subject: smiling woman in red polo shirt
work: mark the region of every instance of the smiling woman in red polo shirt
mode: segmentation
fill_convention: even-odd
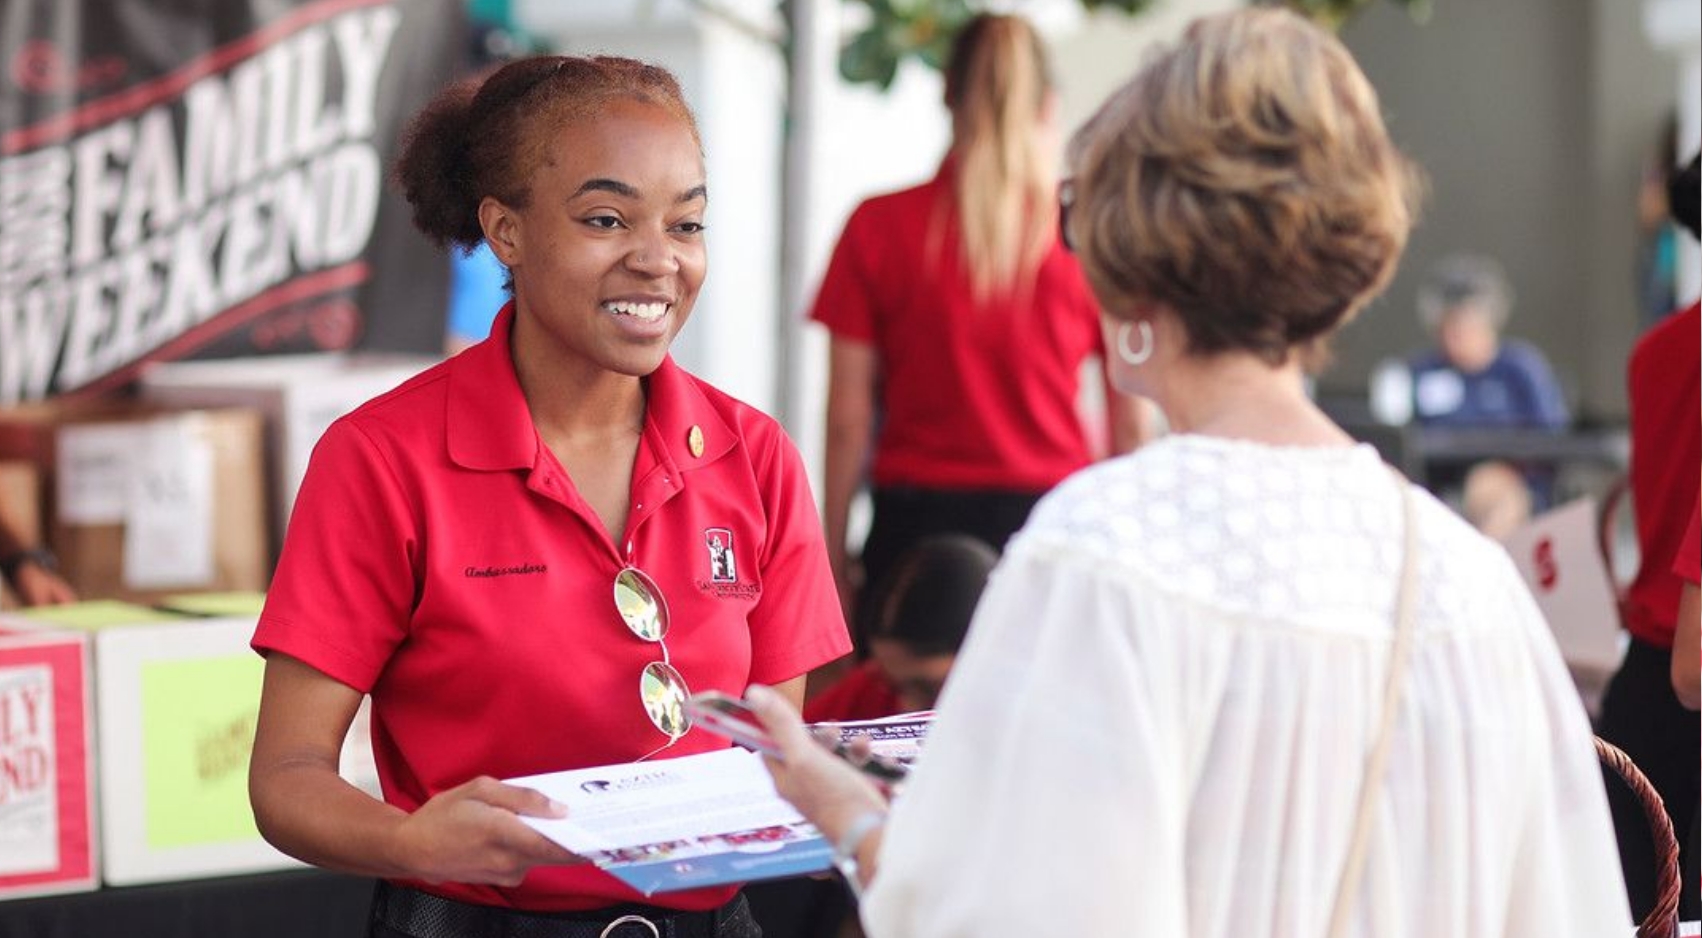
[[[705,272],[705,174],[696,127],[671,75],[626,59],[545,57],[513,62],[482,83],[446,90],[420,116],[397,169],[422,232],[459,250],[485,240],[512,274],[513,298],[486,341],[346,415],[323,436],[303,484],[254,645],[268,660],[250,782],[257,821],[271,843],[306,862],[388,880],[374,901],[372,935],[429,937],[460,932],[592,935],[627,913],[670,924],[663,933],[737,938],[756,933],[743,900],[730,888],[673,893],[639,906],[639,896],[536,834],[516,817],[557,811],[543,796],[492,779],[712,750],[726,741],[686,727],[677,707],[687,689],[742,693],[751,682],[778,682],[801,702],[803,674],[849,650],[813,502],[797,453],[774,421],[683,372],[667,353],[690,313]],[[363,693],[373,698],[373,740],[385,800],[374,800],[337,777],[340,747]]]

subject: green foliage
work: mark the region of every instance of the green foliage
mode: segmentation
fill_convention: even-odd
[[[975,13],[965,0],[858,0],[869,11],[870,23],[841,50],[839,61],[840,74],[851,83],[874,83],[883,90],[889,88],[903,59],[914,57],[934,68],[942,68],[948,53],[952,37]]]
[[[953,36],[979,9],[968,0],[850,0],[848,5],[864,7],[869,23],[840,50],[839,72],[848,83],[871,83],[884,90],[889,89],[903,60],[913,57],[936,69],[943,66]],[[1375,0],[1262,0],[1280,3],[1335,31]],[[1155,0],[1079,0],[1087,11],[1111,10],[1134,16],[1146,11]],[[1432,9],[1432,0],[1387,0],[1405,9],[1415,22],[1427,22]]]
[[[1349,20],[1371,4],[1374,0],[1280,0],[1280,5],[1286,6],[1328,28],[1337,31]],[[1421,24],[1427,22],[1432,12],[1432,0],[1388,0],[1406,11],[1413,21]]]

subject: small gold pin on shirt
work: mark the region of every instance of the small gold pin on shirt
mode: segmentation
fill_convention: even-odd
[[[688,447],[690,452],[693,457],[702,457],[704,450],[704,437],[701,429],[697,424],[690,427],[688,434]]]

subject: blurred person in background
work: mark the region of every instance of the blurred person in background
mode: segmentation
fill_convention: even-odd
[[[1075,261],[1057,242],[1055,96],[1042,41],[1030,24],[1017,16],[979,15],[956,36],[945,71],[945,101],[952,118],[952,144],[935,178],[919,186],[866,200],[849,217],[809,314],[831,332],[823,507],[828,548],[843,602],[854,619],[857,588],[879,581],[907,548],[929,534],[964,532],[1000,550],[1044,492],[1096,456],[1079,403],[1082,363],[1103,353],[1097,307]],[[1108,438],[1114,450],[1130,449],[1143,435],[1142,411],[1135,401],[1107,389]],[[848,544],[851,503],[866,481],[872,485],[873,519],[859,559]],[[866,638],[857,639],[858,655],[867,654]]]
[[[869,639],[870,657],[807,702],[803,715],[811,722],[872,719],[904,712],[932,709],[946,681],[998,554],[982,541],[966,535],[948,534],[925,537],[910,548],[879,582],[868,589],[861,611],[870,620],[859,629]]]
[[[1571,422],[1564,395],[1545,356],[1532,344],[1501,336],[1512,307],[1512,290],[1499,263],[1482,255],[1456,255],[1438,262],[1419,294],[1419,318],[1435,338],[1436,347],[1410,359],[1414,419],[1422,426],[1562,430]]]
[[[1074,139],[1067,230],[1105,312],[1115,382],[1161,406],[1173,433],[1067,479],[1040,503],[992,576],[914,772],[894,802],[810,736],[782,697],[755,686],[747,693],[783,750],[767,763],[779,790],[825,833],[864,892],[861,920],[874,938],[1086,935],[1128,938],[1351,935],[1384,938],[1602,938],[1632,931],[1589,721],[1548,628],[1508,554],[1331,422],[1306,394],[1302,366],[1389,281],[1410,229],[1416,172],[1387,137],[1374,91],[1338,38],[1283,8],[1252,7],[1199,20],[1110,99]]]
[[[1676,696],[1687,709],[1694,711],[1702,708],[1702,534],[1699,530],[1699,517],[1702,513],[1702,502],[1693,514],[1673,568],[1673,574],[1681,580],[1681,588],[1670,675]],[[1697,839],[1694,835],[1690,842],[1695,843]],[[1697,824],[1693,819],[1693,832]]]
[[[66,604],[77,601],[78,597],[71,585],[59,574],[55,558],[45,547],[26,543],[17,534],[4,516],[0,516],[0,575],[21,604],[25,606]]]
[[[1668,204],[1672,173],[1678,168],[1671,164],[1677,149],[1678,118],[1675,110],[1663,120],[1641,172],[1635,198],[1638,236],[1636,255],[1636,279],[1639,302],[1639,328],[1648,328],[1677,309],[1680,298],[1676,296],[1677,259],[1682,248],[1682,232],[1674,222]]]
[[[1696,551],[1694,531],[1686,545],[1686,524],[1697,504],[1702,480],[1702,310],[1695,301],[1652,326],[1636,343],[1628,361],[1627,378],[1631,444],[1629,486],[1639,545],[1639,570],[1625,594],[1620,617],[1630,639],[1624,659],[1604,693],[1597,729],[1601,736],[1627,752],[1661,794],[1678,836],[1685,870],[1680,897],[1680,917],[1689,920],[1700,915],[1696,838],[1690,834],[1698,823],[1698,792],[1702,785],[1698,740],[1702,730],[1697,713],[1683,706],[1672,685],[1671,672],[1684,583],[1673,572],[1674,560],[1685,550]],[[1656,857],[1653,840],[1639,800],[1623,785],[1609,784],[1626,883],[1639,918],[1654,904]],[[1696,251],[1699,207],[1698,160],[1696,156],[1671,177],[1669,206],[1674,219],[1686,233],[1683,250]]]
[[[1501,335],[1512,309],[1513,293],[1501,264],[1487,255],[1460,254],[1444,258],[1432,268],[1418,295],[1419,319],[1434,338],[1434,346],[1401,362],[1386,362],[1373,379],[1374,406],[1384,407],[1383,419],[1396,423],[1415,422],[1422,427],[1467,430],[1493,429],[1563,431],[1571,422],[1563,391],[1546,357],[1534,345]],[[1490,460],[1468,465],[1436,460],[1426,467],[1427,484],[1496,538],[1511,532],[1553,501],[1553,468]],[[1379,391],[1384,395],[1398,394],[1405,399],[1398,402],[1374,400]],[[1514,474],[1524,479],[1525,493],[1508,484]]]
[[[1482,463],[1474,467],[1466,476],[1460,496],[1460,511],[1467,521],[1487,536],[1498,541],[1504,541],[1529,521],[1532,513],[1532,496],[1526,478],[1509,463],[1497,460]]]
[[[513,293],[510,274],[485,240],[481,239],[473,246],[456,246],[450,250],[450,286],[446,319],[445,353],[453,355],[488,337],[494,318]],[[484,78],[509,60],[544,51],[514,20],[506,3],[491,9],[474,4],[468,25],[467,72],[469,77]]]

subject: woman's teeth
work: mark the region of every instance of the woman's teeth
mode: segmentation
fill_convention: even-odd
[[[627,315],[646,322],[658,320],[668,311],[669,304],[662,302],[651,302],[647,303],[618,301],[609,301],[602,304],[603,308],[618,315]]]

